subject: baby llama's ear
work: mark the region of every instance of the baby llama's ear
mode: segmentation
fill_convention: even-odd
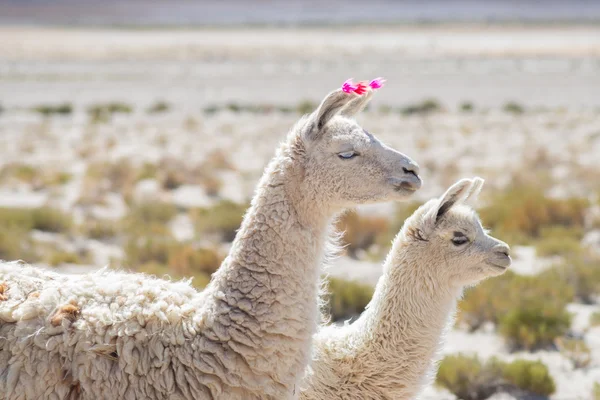
[[[368,104],[371,100],[374,92],[372,89],[368,89],[365,94],[352,100],[342,109],[341,114],[348,117],[352,117],[363,110]]]
[[[473,205],[476,201],[485,181],[481,178],[480,177],[476,177],[474,178],[473,179],[473,183],[469,192],[466,197],[464,201],[470,203],[468,204]]]
[[[470,192],[473,185],[473,180],[469,179],[461,179],[461,180],[452,185],[444,194],[437,203],[427,214],[425,218],[427,222],[434,226],[444,215],[449,210],[456,204],[463,202]]]
[[[321,103],[315,112],[311,116],[314,123],[312,128],[308,135],[309,139],[317,139],[322,129],[322,128],[350,102],[360,96],[353,93],[346,93],[341,88],[328,94]]]

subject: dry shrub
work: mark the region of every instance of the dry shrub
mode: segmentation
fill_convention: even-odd
[[[583,230],[586,211],[589,206],[588,199],[578,198],[557,199],[547,197],[540,188],[526,185],[512,185],[488,199],[488,205],[480,210],[481,218],[501,237],[510,242],[517,243],[528,243],[533,239],[539,239],[545,229],[560,227],[577,230]]]
[[[592,304],[596,302],[600,294],[600,256],[596,253],[590,250],[583,250],[579,252],[570,254],[563,263],[556,268],[559,278],[567,282],[574,291],[575,298],[586,304]]]
[[[174,246],[170,251],[168,264],[169,268],[179,275],[184,276],[192,275],[196,273],[201,272],[209,276],[217,270],[224,258],[215,250],[206,248],[196,248],[190,245]]]
[[[592,361],[591,352],[584,340],[565,337],[560,337],[555,339],[554,343],[561,354],[572,361],[575,368],[584,368],[590,365],[591,361]]]
[[[199,235],[212,234],[217,235],[219,239],[230,243],[235,237],[237,231],[241,224],[247,205],[238,204],[228,200],[224,200],[209,208],[198,208],[191,211],[191,217],[195,225],[196,231]]]
[[[48,263],[52,266],[58,266],[64,264],[81,264],[84,262],[78,254],[72,252],[56,250],[54,251],[46,257]]]
[[[389,224],[387,219],[382,217],[364,216],[359,215],[356,211],[349,211],[341,216],[337,222],[336,227],[338,231],[343,232],[342,241],[346,248],[349,256],[356,259],[358,258],[357,251],[362,250],[368,250],[374,244],[380,241],[380,236],[388,234],[389,228]]]
[[[540,361],[517,360],[507,363],[493,358],[484,363],[477,358],[460,354],[446,356],[440,363],[435,384],[446,388],[460,399],[467,400],[482,400],[486,399],[496,392],[517,392],[521,394],[547,396],[554,393],[556,389],[554,381],[549,372],[548,368]]]
[[[107,240],[113,238],[118,235],[118,233],[120,230],[119,224],[113,221],[91,219],[86,221],[81,227],[81,233],[85,236],[91,239],[102,240]]]
[[[372,286],[352,281],[347,281],[342,279],[330,277],[327,282],[328,293],[325,297],[328,307],[328,314],[333,322],[347,319],[361,314],[366,306],[371,300],[374,290]]]

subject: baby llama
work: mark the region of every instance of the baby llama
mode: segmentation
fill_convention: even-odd
[[[475,198],[483,183],[483,179],[462,180],[455,184],[439,199],[431,200],[421,207],[408,219],[395,239],[384,265],[384,270],[371,301],[361,316],[354,323],[340,327],[332,326],[323,328],[316,334],[313,344],[315,357],[299,397],[304,400],[357,399],[365,400],[386,399],[407,400],[415,398],[423,386],[431,381],[445,329],[451,327],[455,308],[465,286],[473,285],[486,278],[502,274],[510,265],[509,247],[504,243],[488,235],[475,212],[464,203]]]

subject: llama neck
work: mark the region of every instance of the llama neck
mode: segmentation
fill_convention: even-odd
[[[236,368],[247,364],[250,370],[245,376],[260,376],[263,381],[255,378],[253,382],[257,382],[257,391],[267,390],[269,384],[278,388],[270,393],[284,399],[283,393],[290,396],[309,359],[311,339],[316,327],[319,315],[317,298],[320,272],[330,217],[328,212],[315,210],[314,201],[310,196],[297,196],[298,177],[288,160],[278,155],[270,164],[260,182],[251,206],[233,243],[229,255],[215,274],[207,290],[211,306],[203,311],[215,331],[220,331],[219,338],[225,332],[228,346],[238,355],[243,359],[236,364]],[[246,387],[251,386],[251,382],[245,382]]]
[[[381,386],[393,388],[393,379],[401,379],[402,385],[397,386],[395,396],[414,396],[426,380],[440,346],[444,332],[455,309],[457,300],[460,296],[461,289],[449,285],[439,276],[434,273],[444,266],[422,266],[418,259],[407,257],[405,253],[394,249],[385,264],[383,276],[379,280],[372,300],[367,309],[356,323],[356,328],[351,331],[363,345],[359,347],[366,357],[375,357],[379,360],[385,360],[390,382]]]

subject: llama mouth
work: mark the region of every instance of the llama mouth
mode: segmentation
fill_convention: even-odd
[[[504,271],[507,270],[510,265],[510,259],[508,265],[499,265],[495,263],[488,261],[486,261],[486,264],[494,268],[495,269]]]
[[[417,190],[416,188],[399,185],[398,186],[394,186],[394,191],[404,196],[412,196]]]
[[[412,194],[416,192],[419,188],[412,183],[410,182],[404,181],[397,184],[394,184],[394,190],[397,192],[405,194]]]

